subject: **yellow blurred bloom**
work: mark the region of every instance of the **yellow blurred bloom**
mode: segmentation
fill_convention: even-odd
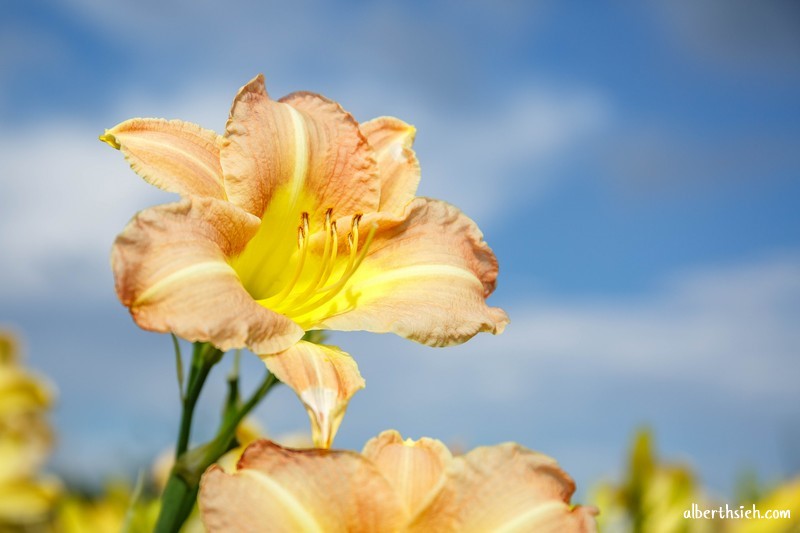
[[[636,434],[628,461],[628,470],[622,484],[603,483],[594,492],[591,502],[601,510],[598,521],[603,530],[614,531],[635,531],[645,533],[669,533],[675,531],[690,533],[701,533],[715,530],[709,520],[687,520],[682,516],[685,510],[691,508],[693,503],[703,506],[708,501],[703,495],[691,470],[687,466],[667,464],[658,461],[655,453],[652,435],[648,430],[641,430]]]
[[[9,366],[14,363],[15,363],[18,356],[18,343],[14,336],[9,332],[0,330],[0,366]]]
[[[47,412],[52,403],[54,394],[49,384],[22,367],[17,342],[13,335],[0,330],[0,529],[25,527],[44,523],[48,518],[60,491],[60,484],[55,478],[39,476],[39,471],[52,450],[53,436],[46,418]]]
[[[17,528],[22,529],[47,522],[61,494],[61,484],[56,478],[38,476],[34,478],[23,478],[3,481],[0,485],[0,531]]]
[[[792,516],[788,518],[779,518],[769,519],[765,517],[758,519],[736,521],[729,524],[731,528],[725,529],[725,533],[790,533],[800,531],[800,477],[796,477],[772,490],[753,504],[745,507],[750,510],[753,506],[762,513],[788,510]]]
[[[60,501],[54,523],[54,530],[58,533],[118,533],[122,531],[129,533],[150,533],[153,529],[159,507],[158,499],[139,496],[135,502],[136,494],[126,482],[117,481],[108,484],[98,496],[90,497],[73,494],[67,495]]]
[[[203,476],[199,500],[203,522],[210,532],[302,531],[306,532],[429,531],[448,532],[527,531],[578,532],[595,530],[593,508],[571,506],[569,500],[575,489],[574,481],[552,459],[512,443],[477,448],[462,456],[454,457],[440,441],[424,438],[417,441],[403,440],[396,431],[386,431],[368,442],[361,454],[343,451],[286,449],[268,441],[257,441],[246,450],[235,472],[229,473],[214,465]]]

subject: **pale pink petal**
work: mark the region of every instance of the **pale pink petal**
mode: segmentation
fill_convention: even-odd
[[[356,363],[350,355],[333,346],[320,345],[304,341],[300,341],[286,351],[272,355],[263,355],[262,359],[270,371],[297,394],[307,409],[312,426],[312,434],[315,446],[319,448],[327,448],[331,446],[336,433],[345,413],[349,400],[356,392],[364,387],[365,383],[358,370]]]
[[[403,514],[400,502],[388,482],[375,467],[356,453],[324,450],[289,450],[267,441],[257,441],[246,450],[235,473],[228,474],[214,465],[202,476],[199,503],[204,524],[210,533],[264,532],[353,533],[385,531],[397,531],[402,527]]]
[[[276,352],[291,346],[304,332],[292,321],[257,304],[243,288],[235,272],[226,260],[240,251],[259,226],[259,219],[229,203],[208,198],[195,198],[144,210],[136,215],[116,241],[112,251],[112,264],[119,298],[130,310],[135,321],[144,329],[161,332],[172,332],[188,340],[210,342],[222,350],[246,347],[257,352]]]
[[[263,218],[273,200],[283,206],[296,206],[294,210],[281,209],[281,216],[290,218],[294,226],[302,210],[310,213],[312,228],[322,224],[327,208],[333,209],[336,217],[378,210],[379,184],[376,164],[370,147],[354,119],[337,104],[320,96],[307,93],[292,94],[278,102],[271,100],[265,89],[263,76],[259,75],[241,89],[234,100],[221,149],[221,160],[228,199],[252,213]]]
[[[390,212],[401,214],[408,203],[414,199],[421,175],[420,166],[412,147],[416,131],[414,127],[394,117],[380,117],[361,124],[361,130],[374,150],[379,169],[379,174],[381,182],[380,211]]]
[[[502,531],[507,532],[592,532],[596,530],[594,518],[596,509],[570,506],[570,499],[575,489],[574,481],[558,466],[555,460],[512,443],[494,446],[477,448],[465,455],[454,459],[447,474],[447,480],[438,494],[410,525],[409,531],[437,531],[470,532]]]
[[[508,316],[501,309],[487,306],[485,300],[494,289],[498,270],[497,261],[474,222],[453,206],[440,201],[418,198],[408,205],[402,218],[384,214],[365,215],[360,224],[360,248],[365,247],[371,225],[377,227],[363,263],[335,297],[293,318],[307,329],[362,330],[377,332],[393,332],[426,345],[445,346],[464,342],[479,332],[500,333],[508,322]],[[342,257],[347,255],[344,236],[339,239]]]
[[[174,120],[136,118],[121,123],[106,132],[100,139],[123,152],[132,169],[148,182],[164,190],[187,196],[204,196],[225,200],[225,194],[222,184],[222,170],[219,159],[219,148],[221,137],[212,131],[204,129],[192,123]]]
[[[441,441],[424,437],[416,441],[409,439],[403,440],[398,431],[388,430],[367,442],[362,453],[363,456],[377,466],[399,495],[409,517],[415,516],[436,493],[445,478],[444,473],[446,468],[452,460],[452,454]]]

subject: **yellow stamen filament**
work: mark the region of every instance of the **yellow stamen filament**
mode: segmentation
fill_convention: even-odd
[[[330,207],[326,212],[324,225],[325,237],[325,241],[322,256],[322,261],[319,266],[317,274],[312,282],[307,287],[304,292],[295,297],[296,300],[304,300],[314,292],[324,280],[324,274],[328,267],[327,263],[330,252],[331,245],[333,240],[332,233],[332,225],[331,218],[332,210]]]
[[[291,314],[296,317],[301,316],[315,309],[336,297],[359,267],[366,256],[377,229],[377,225],[373,225],[364,243],[363,247],[358,253],[357,224],[358,223],[354,222],[354,233],[349,234],[354,238],[349,239],[349,243],[354,243],[351,247],[351,256],[349,261],[347,267],[337,282],[333,284],[318,290],[314,293],[323,295],[321,298],[297,309],[290,309]]]
[[[281,302],[288,296],[297,283],[302,273],[308,251],[309,221],[308,213],[303,212],[301,216],[301,224],[298,228],[298,247],[300,250],[300,258],[294,275],[290,282],[276,295],[269,299],[274,299],[273,305]]]
[[[331,231],[332,241],[331,254],[329,258],[327,258],[327,264],[324,272],[321,280],[327,280],[331,274],[337,258],[338,252],[338,235],[336,223],[334,220],[331,224]],[[320,288],[318,284],[316,288]]]
[[[302,213],[302,222],[298,229],[298,240],[299,256],[297,260],[294,274],[287,284],[276,295],[259,300],[261,304],[275,311],[291,317],[299,317],[328,302],[341,292],[347,282],[359,267],[366,255],[375,233],[377,226],[372,227],[362,246],[359,246],[359,225],[362,215],[355,215],[352,219],[351,231],[347,235],[349,254],[346,264],[336,280],[330,280],[336,268],[339,244],[337,224],[332,219],[332,209],[327,209],[324,224],[325,240],[318,267],[313,275],[307,270],[311,235],[309,228],[309,213]]]

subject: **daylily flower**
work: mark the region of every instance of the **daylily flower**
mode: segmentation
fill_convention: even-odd
[[[202,519],[209,532],[308,531],[370,532],[374,531],[465,532],[505,531],[570,532],[595,531],[594,508],[570,506],[569,501],[575,489],[574,481],[552,459],[513,443],[477,448],[462,456],[454,457],[440,441],[432,439],[403,440],[396,431],[386,431],[368,442],[361,454],[345,451],[286,449],[268,441],[257,441],[246,450],[235,471],[227,472],[214,465],[203,475],[199,499]]]
[[[419,166],[411,147],[415,129],[398,119],[383,117],[360,125],[335,102],[311,93],[294,93],[276,102],[268,97],[260,74],[237,93],[223,136],[181,120],[131,119],[107,131],[101,139],[122,151],[132,167],[146,181],[184,197],[180,202],[146,209],[137,215],[113,244],[112,261],[118,295],[141,327],[158,332],[173,332],[189,340],[210,342],[222,350],[245,347],[258,354],[274,354],[288,349],[311,329],[363,330],[394,333],[434,347],[461,343],[479,332],[500,333],[509,319],[501,309],[488,307],[484,301],[494,289],[498,263],[475,224],[454,207],[439,201],[413,197],[419,180]]]
[[[414,197],[421,171],[412,148],[415,129],[396,118],[382,117],[360,125],[335,102],[311,93],[294,93],[276,102],[269,97],[260,74],[237,93],[223,136],[180,120],[131,119],[107,131],[100,139],[121,150],[135,172],[154,185],[182,196],[181,202],[146,209],[135,216],[113,245],[112,262],[118,295],[141,327],[158,332],[172,332],[189,340],[209,342],[223,350],[246,347],[262,356],[294,350],[299,371],[290,371],[275,358],[264,357],[268,367],[281,378],[313,373],[348,355],[337,348],[306,343],[296,349],[292,348],[308,330],[326,329],[392,332],[428,345],[443,346],[464,342],[480,331],[500,333],[509,320],[503,310],[487,306],[485,300],[495,288],[497,261],[474,222],[446,202]],[[333,389],[321,383],[290,383],[310,412],[317,445],[323,446],[332,439],[350,396],[364,384],[353,362],[346,389]],[[303,396],[309,385],[317,388]]]

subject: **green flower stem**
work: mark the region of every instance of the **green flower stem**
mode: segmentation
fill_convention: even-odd
[[[196,501],[200,478],[207,468],[228,451],[236,446],[235,432],[240,422],[267,394],[279,381],[274,375],[268,374],[260,386],[247,401],[238,409],[228,400],[221,424],[216,436],[210,441],[189,451],[184,450],[177,458],[162,496],[162,507],[155,529],[156,533],[177,533],[193,509]],[[190,401],[195,367],[193,359],[193,367],[190,374],[179,440],[186,433],[188,443],[188,434],[191,423],[191,413],[187,416],[186,407],[193,409],[200,388],[196,390],[194,401]],[[201,388],[210,367],[203,373],[204,365],[198,365],[195,380]],[[238,379],[230,378],[229,385],[231,394],[230,398],[238,397]],[[188,420],[185,433],[183,427],[183,420]]]
[[[220,361],[223,352],[212,345],[205,343],[195,343],[192,359],[192,363],[186,391],[183,397],[183,406],[176,450],[176,459],[186,452],[189,442],[194,409],[205,381],[212,367]]]
[[[187,484],[173,469],[165,487],[161,500],[162,505],[154,531],[156,533],[178,533],[186,519],[191,513],[195,503],[198,487]]]
[[[173,346],[175,354],[176,366],[176,370],[179,392],[181,403],[183,403],[185,399],[184,384],[184,379],[183,360],[178,339],[173,333],[170,333],[173,342]]]

